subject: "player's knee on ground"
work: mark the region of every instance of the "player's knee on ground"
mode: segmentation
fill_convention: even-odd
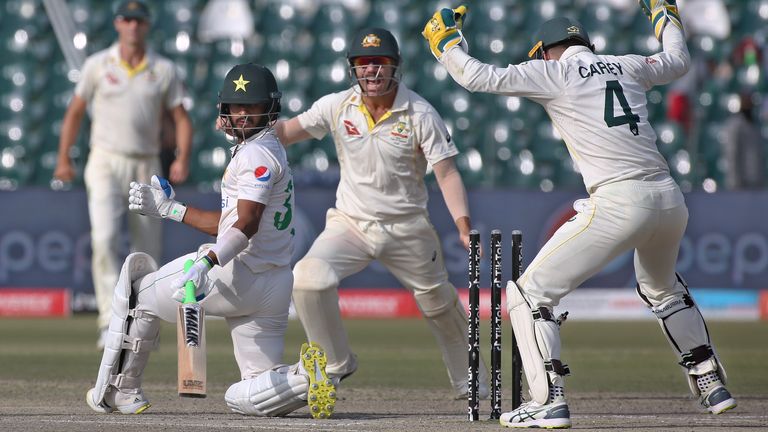
[[[295,266],[293,271],[294,279],[294,291],[321,291],[331,289],[335,289],[339,283],[339,278],[335,271],[326,261],[316,258],[306,258],[299,261]]]
[[[284,416],[308,404],[306,398],[308,387],[308,380],[305,376],[289,372],[283,373],[273,370],[269,370],[254,378],[241,381],[230,386],[225,395],[226,403],[232,411],[245,415],[266,416],[272,417],[277,416]]]

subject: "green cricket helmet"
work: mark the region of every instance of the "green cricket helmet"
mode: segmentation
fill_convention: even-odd
[[[363,94],[371,96],[378,96],[386,94],[396,89],[401,79],[400,64],[401,59],[399,47],[396,39],[388,30],[376,27],[367,27],[356,32],[350,41],[347,56],[350,78],[353,85],[359,84]]]
[[[574,41],[589,48],[594,52],[594,46],[591,42],[588,33],[581,24],[577,20],[566,17],[559,17],[544,22],[534,36],[533,43],[534,44],[528,54],[530,58],[542,59],[545,51],[552,46],[568,41]]]
[[[281,110],[280,99],[282,95],[278,88],[275,77],[269,69],[261,65],[253,63],[235,65],[227,74],[218,93],[219,116],[223,121],[223,128],[226,133],[244,140],[261,131],[271,129],[278,117]],[[230,104],[247,105],[263,105],[263,112],[259,114],[240,115],[231,113]],[[242,124],[238,126],[233,123],[233,117],[237,117]]]

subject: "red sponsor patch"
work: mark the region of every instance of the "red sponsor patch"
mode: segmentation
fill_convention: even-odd
[[[349,136],[360,136],[361,134],[357,128],[355,126],[350,120],[343,120],[343,123],[345,127],[346,131]]]
[[[659,62],[655,59],[650,57],[646,57],[645,60],[647,64],[654,64]]]
[[[259,166],[254,170],[254,174],[257,180],[262,181],[260,182],[265,182],[269,180],[271,176],[270,172],[268,168],[264,166]]]

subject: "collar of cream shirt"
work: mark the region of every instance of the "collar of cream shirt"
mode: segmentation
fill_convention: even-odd
[[[358,84],[354,88],[355,92],[350,99],[350,104],[358,107],[366,119],[370,130],[378,123],[380,123],[390,117],[393,113],[407,110],[410,102],[410,91],[404,84],[400,83],[397,89],[397,94],[390,109],[376,122],[374,122],[372,117],[364,103],[362,103],[361,91]]]
[[[588,47],[579,45],[569,47],[564,51],[559,60],[563,61],[577,54],[584,52],[592,52]]]
[[[144,57],[140,64],[133,68],[125,61],[120,56],[118,43],[114,43],[109,49],[109,55],[112,60],[113,61],[118,64],[125,70],[129,77],[133,77],[145,70],[147,70],[154,61],[154,52],[147,46]]]

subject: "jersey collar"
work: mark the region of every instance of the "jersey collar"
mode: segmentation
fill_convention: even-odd
[[[581,45],[577,45],[575,46],[571,46],[566,49],[561,56],[559,60],[563,61],[571,57],[583,52],[592,52],[588,47]]]
[[[120,57],[119,50],[119,44],[115,42],[109,49],[109,55],[112,61],[123,69],[129,77],[133,77],[147,69],[154,63],[155,56],[153,51],[148,47],[146,48],[144,57],[139,65],[132,67]]]

